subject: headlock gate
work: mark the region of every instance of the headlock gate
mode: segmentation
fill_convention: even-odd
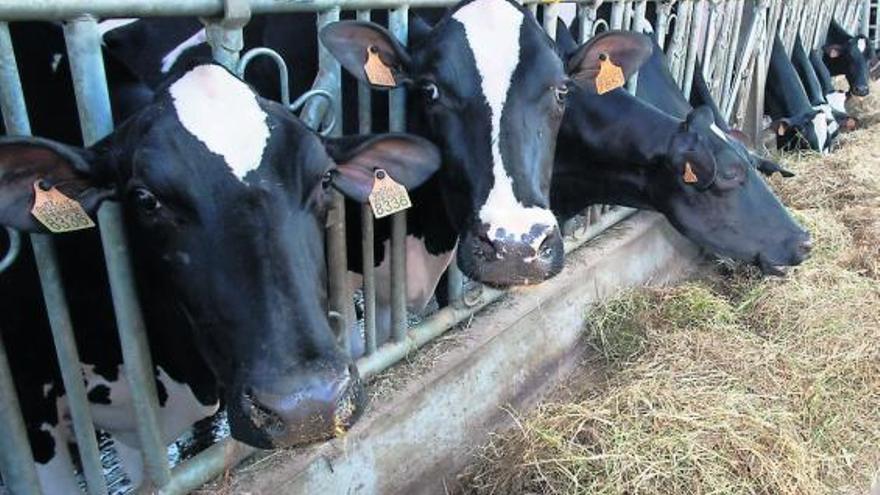
[[[877,0],[600,0],[575,3],[581,42],[606,29],[643,30],[649,8],[655,15],[654,29],[666,52],[671,69],[684,93],[688,95],[699,58],[706,80],[724,115],[758,142],[763,128],[763,99],[773,35],[779,32],[790,54],[797,33],[812,49],[820,46],[830,19],[835,18],[851,31],[866,34],[880,48],[880,18]],[[315,11],[319,28],[339,20],[343,11],[354,11],[358,20],[369,20],[374,9],[388,10],[388,28],[402,42],[407,41],[409,9],[454,5],[451,0],[28,0],[0,0],[0,106],[9,135],[30,135],[29,121],[10,35],[9,22],[28,20],[62,21],[85,145],[91,145],[113,130],[98,20],[127,17],[194,16],[202,17],[215,60],[240,75],[250,57],[267,55],[275,59],[285,75],[284,61],[268,50],[241,56],[244,29],[252,15]],[[119,205],[108,201],[99,210],[98,219],[126,371],[134,395],[134,406],[144,458],[147,486],[162,493],[184,493],[194,489],[251,454],[254,450],[229,438],[172,468],[158,426],[156,388],[139,300],[132,282],[131,262]],[[504,291],[467,284],[455,265],[447,272],[449,305],[408,329],[405,278],[405,212],[393,218],[391,249],[392,338],[386,345],[376,345],[376,280],[372,269],[365,268],[363,281],[365,356],[356,363],[362,376],[370,378],[499,298]],[[48,235],[33,234],[26,241],[10,230],[11,247],[0,262],[0,273],[13,263],[21,242],[31,242],[38,262],[40,280],[69,400],[79,453],[89,493],[96,495],[108,493],[82,376],[54,244]],[[0,453],[0,470],[7,488],[17,494],[40,492],[6,353],[0,340],[0,437],[5,441]],[[344,111],[357,111],[360,133],[370,133],[372,104],[368,87],[361,82],[357,109],[344,109],[341,100],[342,71],[339,64],[324,47],[319,50],[320,71],[309,96],[291,105],[310,126],[338,135]],[[339,340],[347,340],[352,297],[347,277],[344,201],[337,192],[327,226],[330,307]],[[585,211],[576,228],[570,228],[566,249],[574,249],[634,212],[630,209],[597,205]],[[373,215],[367,206],[361,213],[364,268],[373,266]],[[572,5],[549,1],[542,5],[541,22],[549,35],[554,38],[558,18]],[[391,92],[388,110],[391,131],[405,131],[403,90]],[[610,19],[599,18],[600,7],[611,5]],[[539,2],[527,2],[532,12],[538,13]],[[635,91],[637,76],[629,82],[629,90]]]

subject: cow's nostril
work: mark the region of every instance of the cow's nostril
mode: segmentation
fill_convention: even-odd
[[[548,261],[552,260],[554,253],[554,244],[552,236],[548,235],[542,242],[539,248],[538,254],[539,258],[544,261]]]
[[[494,242],[489,239],[485,234],[480,234],[474,237],[473,250],[473,254],[477,259],[489,261],[494,260],[499,257],[497,248]]]

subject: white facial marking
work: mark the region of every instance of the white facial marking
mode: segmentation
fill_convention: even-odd
[[[516,199],[513,189],[513,181],[506,171],[501,153],[500,141],[501,119],[514,72],[520,61],[520,30],[525,18],[517,8],[505,0],[477,0],[459,9],[451,18],[462,24],[481,79],[481,89],[490,109],[491,143],[494,183],[485,203],[479,211],[479,219],[489,227],[488,237],[495,239],[528,235],[534,226],[539,225],[550,227],[556,224],[555,218],[549,210],[537,207],[526,207]],[[536,251],[543,238],[537,236],[531,242]]]
[[[724,141],[728,142],[729,139],[727,134],[714,123],[712,123],[711,125],[710,123],[710,128],[714,134],[715,134]]]
[[[812,123],[818,142],[819,151],[826,151],[826,144],[828,136],[828,125],[826,119],[825,114],[820,112],[813,118]]]
[[[859,51],[864,54],[867,48],[867,44],[865,39],[860,37],[857,41],[857,46]]]
[[[138,18],[123,18],[119,19],[109,19],[98,23],[98,31],[102,37],[107,33],[113,30],[120,28],[138,21]]]
[[[836,135],[839,129],[836,118],[834,116],[833,110],[829,104],[823,104],[818,107],[824,114],[826,119],[827,125],[827,130],[829,139]],[[829,145],[830,148],[830,142]]]
[[[48,494],[58,494],[81,493],[76,477],[76,469],[68,446],[69,440],[64,429],[61,425],[53,426],[46,423],[40,424],[40,430],[49,434],[54,441],[53,455],[46,464],[35,463],[39,483],[43,493]]]
[[[829,104],[834,111],[842,113],[846,113],[845,103],[846,99],[845,93],[841,91],[836,91],[825,96]]]
[[[169,89],[178,117],[184,128],[205,145],[210,151],[223,157],[233,174],[242,181],[247,174],[259,166],[270,134],[266,114],[259,105],[255,95],[248,86],[218,65],[202,65],[194,68],[172,84]]]
[[[183,53],[187,50],[191,48],[207,42],[205,29],[202,28],[186,40],[165,55],[162,59],[162,63],[160,69],[162,73],[168,73]]]

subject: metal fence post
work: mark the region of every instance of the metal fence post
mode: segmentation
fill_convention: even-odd
[[[394,341],[402,341],[406,334],[407,329],[406,244],[407,211],[392,216],[391,257],[391,278],[392,282],[391,315],[391,334]],[[389,95],[389,127],[392,132],[403,132],[406,128],[406,94],[402,87],[391,91]],[[408,40],[408,6],[403,6],[389,11],[389,30],[401,43],[406,44]]]
[[[166,451],[158,421],[158,405],[154,369],[147,342],[146,331],[135,287],[131,258],[123,226],[121,205],[114,202],[104,202],[98,213],[102,241],[126,373],[133,395],[134,412],[138,418],[137,427],[147,476],[157,487],[169,483],[170,475]],[[95,18],[83,15],[66,23],[64,29],[84,141],[88,146],[113,131],[108,91],[101,52],[101,38]]]

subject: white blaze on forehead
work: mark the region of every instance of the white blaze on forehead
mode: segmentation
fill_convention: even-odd
[[[863,54],[865,52],[867,48],[867,44],[865,39],[863,38],[859,38],[857,42],[857,46],[859,51]]]
[[[833,110],[842,113],[846,113],[845,103],[846,99],[845,93],[840,91],[836,91],[826,95],[826,99]]]
[[[165,55],[162,59],[160,72],[165,73],[169,72],[181,55],[190,48],[191,48],[207,42],[205,28],[202,28],[186,40]]]
[[[536,207],[526,207],[516,199],[513,189],[513,180],[508,174],[504,165],[500,145],[501,118],[514,73],[520,61],[520,31],[525,18],[521,11],[505,0],[477,0],[460,8],[452,17],[464,27],[468,44],[472,52],[481,81],[481,88],[490,110],[492,171],[494,183],[485,203],[479,211],[479,219],[489,227],[488,236],[492,239],[514,235],[528,235],[535,225],[555,226],[555,218],[549,210]],[[542,239],[538,238],[531,241],[539,245]]]
[[[111,19],[103,21],[98,24],[98,31],[102,37],[107,33],[115,29],[126,26],[133,23],[138,21],[138,18],[123,18],[119,19]]]
[[[826,119],[827,125],[827,130],[829,138],[837,133],[839,128],[838,124],[831,107],[829,104],[823,104],[816,107],[824,113]]]
[[[241,180],[251,171],[259,167],[269,136],[267,116],[259,105],[255,95],[248,86],[218,65],[203,65],[195,67],[171,85],[169,89],[178,117],[184,128],[200,141],[212,152],[223,157],[233,174]]]

